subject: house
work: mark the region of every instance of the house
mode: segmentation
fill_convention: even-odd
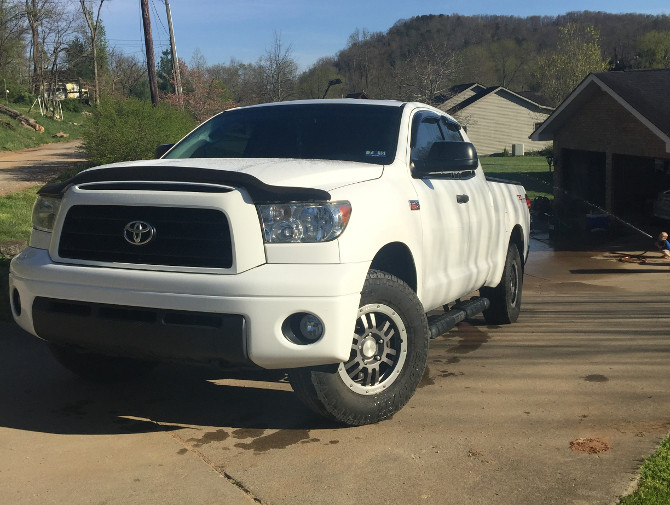
[[[618,216],[633,217],[650,215],[650,207],[659,190],[670,189],[670,69],[596,72],[587,76],[553,113],[530,137],[535,141],[554,141],[554,195],[558,204],[584,199]]]
[[[529,141],[529,135],[553,112],[552,108],[542,104],[537,96],[527,96],[523,93],[517,93],[500,86],[486,87],[477,82],[451,87],[451,97],[437,107],[454,117],[463,125],[480,155],[488,155],[502,153],[505,149],[516,154],[523,154],[523,151],[538,151],[551,144],[551,142],[539,141]],[[522,151],[518,152],[519,147]]]

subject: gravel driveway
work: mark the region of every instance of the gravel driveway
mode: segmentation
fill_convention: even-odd
[[[0,152],[0,197],[13,192],[21,191],[29,187],[46,183],[50,180],[69,169],[74,165],[85,161],[83,153],[79,152],[80,141],[46,144],[39,147],[7,152]]]

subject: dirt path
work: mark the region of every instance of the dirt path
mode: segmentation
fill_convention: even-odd
[[[7,152],[0,152],[0,196],[23,190],[32,186],[44,184],[63,172],[70,169],[74,165],[85,161],[83,154],[78,151],[80,144],[79,140],[61,143],[47,144],[39,147]]]

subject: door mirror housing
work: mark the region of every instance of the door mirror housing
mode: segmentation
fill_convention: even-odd
[[[155,149],[154,154],[154,159],[158,159],[160,158],[176,144],[161,144]]]
[[[478,158],[476,150],[473,144],[469,142],[447,141],[436,141],[432,145],[426,158],[422,160],[414,160],[413,172],[416,177],[437,176],[446,172],[465,171],[474,171],[478,166]]]

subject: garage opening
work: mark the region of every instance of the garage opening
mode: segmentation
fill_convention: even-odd
[[[582,200],[596,205],[604,208],[606,201],[606,156],[604,152],[599,152],[565,149],[561,150],[563,182],[563,188],[568,199]]]
[[[613,209],[615,214],[629,218],[644,221],[650,218],[652,213],[653,202],[659,192],[670,188],[670,176],[667,172],[665,161],[652,158],[621,155],[614,154],[612,158],[613,178]]]

